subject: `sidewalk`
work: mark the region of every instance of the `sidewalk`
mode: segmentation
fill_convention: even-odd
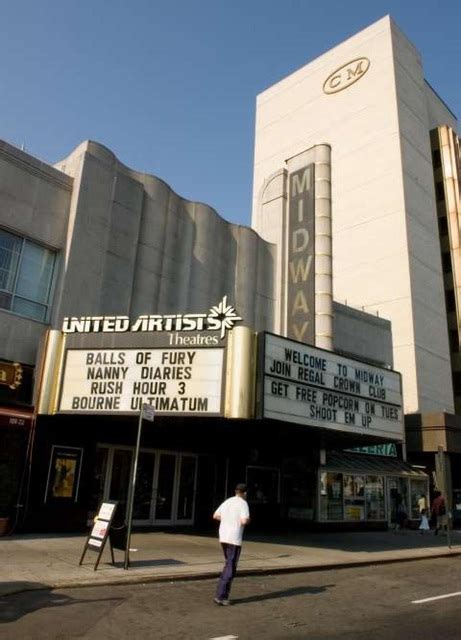
[[[111,563],[109,545],[107,544],[97,571],[93,569],[97,554],[87,551],[82,567],[78,565],[84,546],[86,535],[52,535],[32,534],[0,538],[0,560],[2,571],[0,582],[0,596],[27,590],[132,583],[144,583],[156,581],[213,578],[217,577],[222,568],[222,555],[215,535],[162,532],[133,533],[130,546],[138,551],[131,553],[131,567],[127,571],[123,569],[124,555],[122,551],[115,550],[115,567]],[[416,531],[391,532],[291,533],[280,535],[247,534],[239,564],[239,575],[315,570],[436,557],[461,554],[461,532],[452,532],[452,550],[448,550],[446,536],[430,533],[423,535]]]

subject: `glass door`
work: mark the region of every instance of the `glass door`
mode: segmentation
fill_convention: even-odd
[[[150,523],[152,519],[153,501],[153,485],[156,457],[154,452],[150,452],[140,451],[138,459],[137,471],[133,511],[133,520],[137,524]]]
[[[100,505],[102,501],[106,499],[106,487],[108,475],[107,472],[109,462],[109,450],[106,448],[97,447],[95,457],[93,468],[93,474],[91,486],[87,524],[91,525]]]
[[[143,450],[139,453],[133,509],[133,524],[138,525],[149,525],[162,524],[166,525],[183,524],[192,524],[194,520],[198,459],[196,455],[149,450]],[[133,449],[103,445],[97,451],[91,505],[94,510],[102,500],[117,500],[119,504],[116,516],[117,520],[125,520],[133,467]]]
[[[168,453],[158,453],[159,457],[157,483],[154,492],[155,509],[154,518],[156,522],[171,523],[173,516],[173,504],[176,470],[176,455]]]
[[[197,460],[194,456],[181,455],[179,469],[179,484],[176,520],[181,523],[192,523],[194,515],[196,478],[197,468]]]
[[[397,509],[399,502],[402,502],[409,514],[408,505],[408,482],[406,478],[398,477],[387,477],[388,497],[388,521],[394,523],[397,519]]]
[[[116,520],[124,519],[126,515],[127,503],[131,477],[132,459],[132,451],[128,449],[111,449],[112,456],[110,468],[110,481],[107,499],[112,500],[118,500],[119,503],[117,509]]]

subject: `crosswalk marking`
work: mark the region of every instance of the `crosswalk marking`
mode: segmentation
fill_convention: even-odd
[[[436,596],[418,600],[412,601],[413,604],[419,604],[437,600],[453,597],[461,595],[461,591],[452,593]]]
[[[231,635],[227,635],[225,636],[215,637],[208,639],[211,640],[238,640],[238,636]]]

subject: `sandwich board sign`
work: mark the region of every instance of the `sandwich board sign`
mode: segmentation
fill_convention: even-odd
[[[109,536],[111,526],[115,513],[118,501],[109,501],[101,503],[97,514],[94,519],[94,523],[90,532],[86,539],[84,549],[79,564],[81,565],[87,551],[89,550],[98,553],[94,568],[96,572],[106,543]],[[113,550],[111,545],[112,562],[114,562]]]

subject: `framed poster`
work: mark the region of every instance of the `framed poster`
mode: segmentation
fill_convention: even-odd
[[[52,500],[64,500],[76,502],[78,497],[78,493],[83,453],[83,448],[78,448],[65,446],[53,445],[51,452],[50,462],[45,499],[45,502]]]

